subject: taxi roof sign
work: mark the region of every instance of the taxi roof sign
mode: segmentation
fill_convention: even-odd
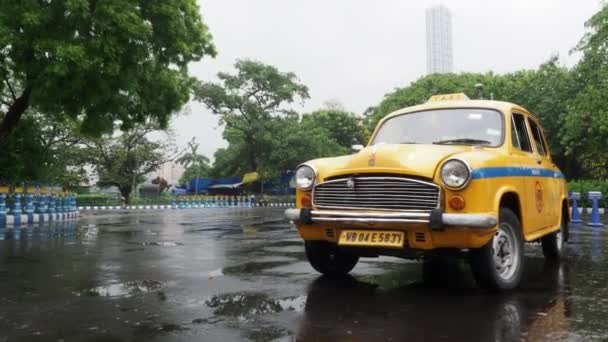
[[[464,93],[453,93],[451,94],[440,94],[431,96],[427,102],[450,101],[457,101],[470,100],[468,96]]]

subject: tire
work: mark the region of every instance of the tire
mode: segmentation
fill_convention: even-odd
[[[563,254],[564,244],[566,240],[567,236],[567,227],[562,215],[562,217],[559,230],[541,238],[542,251],[547,261],[556,261],[560,259]]]
[[[521,226],[519,220],[512,210],[505,208],[501,208],[499,214],[499,226],[494,236],[485,246],[471,251],[471,257],[470,262],[473,275],[478,285],[482,288],[492,291],[503,291],[510,290],[518,286],[520,280],[523,272],[523,239]]]
[[[318,272],[330,276],[342,276],[348,274],[356,265],[360,257],[340,250],[337,245],[318,241],[306,241],[305,246],[306,254],[310,264]]]

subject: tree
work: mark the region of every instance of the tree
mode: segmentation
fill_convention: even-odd
[[[577,91],[568,105],[568,114],[565,119],[562,129],[561,137],[566,150],[566,154],[575,158],[582,164],[586,172],[580,176],[587,178],[608,178],[608,157],[605,152],[608,139],[608,84],[608,5],[606,2],[601,10],[592,17],[586,24],[588,31],[578,44],[575,50],[583,53],[581,60],[574,68],[572,81]]]
[[[286,118],[275,118],[272,122],[274,127],[273,131],[273,139],[269,151],[269,163],[262,170],[267,178],[279,176],[286,171],[295,169],[299,164],[308,160],[314,159],[348,154],[350,150],[350,145],[345,146],[338,143],[334,137],[330,135],[328,130],[313,120],[300,120],[296,117],[288,117]]]
[[[315,127],[319,127],[326,130],[329,136],[342,146],[350,149],[353,144],[366,144],[370,134],[368,129],[363,122],[362,118],[358,117],[352,113],[337,109],[322,109],[302,116],[302,121]]]
[[[179,182],[181,184],[186,184],[192,180],[197,179],[209,177],[211,169],[210,165],[207,163],[199,163],[197,164],[193,164],[186,168],[182,176],[180,177]]]
[[[272,66],[249,60],[240,60],[235,63],[236,75],[222,72],[217,75],[221,83],[200,83],[195,90],[195,98],[204,103],[212,112],[220,117],[220,124],[225,125],[224,138],[231,144],[239,144],[239,156],[243,158],[239,161],[245,165],[248,171],[257,171],[268,167],[268,157],[273,135],[269,128],[272,118],[290,113],[286,106],[298,99],[304,100],[309,98],[308,88],[300,83],[295,74],[281,72]]]
[[[162,128],[166,126],[171,113],[182,107],[188,100],[193,81],[188,75],[187,67],[190,62],[199,60],[206,55],[215,56],[215,50],[208,30],[203,22],[195,0],[122,1],[73,0],[32,1],[2,1],[0,16],[0,145],[14,131],[26,111],[31,108],[45,115],[66,117],[77,123],[81,132],[96,135],[112,132],[117,121],[125,130],[153,118]]]
[[[180,156],[176,161],[178,163],[185,166],[187,169],[190,165],[203,164],[209,164],[209,159],[203,155],[197,153],[197,151],[200,145],[198,142],[197,144],[194,136],[191,141],[188,142],[188,147],[190,150],[190,152],[187,152]]]
[[[86,141],[88,147],[87,152],[89,158],[88,162],[93,165],[99,179],[98,185],[103,187],[116,186],[127,204],[130,203],[130,196],[137,186],[145,181],[144,176],[156,170],[163,164],[174,159],[179,153],[173,144],[166,139],[153,141],[148,138],[151,133],[158,132],[158,125],[137,125],[130,130],[123,133],[118,137],[106,136]]]
[[[208,176],[211,168],[209,164],[210,160],[205,156],[197,153],[200,144],[196,143],[196,139],[194,136],[191,141],[188,142],[188,147],[190,151],[183,154],[176,160],[179,164],[183,165],[187,168],[184,173],[180,178],[179,182],[183,185],[193,179],[203,178]]]
[[[60,117],[56,118],[45,116],[30,110],[25,114],[21,123],[10,137],[5,141],[0,156],[0,181],[7,181],[12,184],[25,183],[37,183],[59,185],[68,188],[75,186],[86,179],[86,173],[82,162],[81,143],[82,139],[72,131],[72,126]]]
[[[577,84],[573,81],[572,72],[566,68],[559,65],[557,57],[553,56],[536,70],[524,70],[502,75],[491,73],[483,74],[473,73],[451,74],[435,74],[424,77],[403,88],[398,89],[391,93],[387,94],[379,105],[368,110],[366,120],[371,131],[383,117],[398,109],[426,102],[430,96],[437,94],[454,93],[464,92],[474,99],[480,97],[511,102],[521,105],[538,116],[542,123],[555,162],[569,175],[576,175],[578,163],[570,157],[565,154],[565,147],[561,137],[568,110],[569,102],[576,94],[578,90]],[[479,83],[483,85],[480,93],[475,85]]]

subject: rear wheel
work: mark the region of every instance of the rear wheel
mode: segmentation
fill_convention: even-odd
[[[520,281],[523,270],[523,240],[521,226],[517,216],[509,208],[501,208],[499,215],[499,226],[494,236],[486,245],[481,248],[471,251],[471,268],[474,276],[479,286],[488,290],[499,291],[509,290],[515,288]]]
[[[567,232],[566,231],[567,227],[565,221],[562,216],[560,227],[561,228],[557,231],[541,238],[541,241],[543,253],[546,259],[550,261],[554,261],[558,260],[562,257],[564,244],[565,242]]]
[[[306,241],[305,244],[306,255],[312,267],[319,272],[326,275],[335,276],[348,274],[356,265],[358,263],[359,257],[355,255],[342,251],[337,245],[325,242],[315,241]]]

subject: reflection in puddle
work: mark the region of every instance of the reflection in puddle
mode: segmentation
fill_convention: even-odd
[[[281,298],[277,299],[269,298],[266,294],[251,292],[242,292],[240,293],[215,295],[206,301],[206,305],[214,310],[214,314],[218,315],[235,317],[241,320],[247,320],[254,316],[285,311],[292,311],[299,312],[303,311],[306,301],[306,296],[298,296]]]
[[[76,293],[78,296],[123,297],[129,297],[135,295],[147,293],[160,290],[163,286],[162,282],[151,280],[144,280],[142,281],[132,281],[123,283],[119,283],[95,287]]]
[[[290,261],[272,261],[268,262],[249,262],[238,265],[226,267],[223,269],[223,273],[229,275],[247,275],[258,274],[262,271],[276,267],[287,265],[293,263]]]
[[[148,245],[153,246],[172,247],[177,246],[181,246],[184,244],[182,243],[171,241],[161,241],[157,242],[143,242],[140,244],[145,246]]]
[[[93,224],[89,224],[89,225],[81,227],[78,232],[78,236],[83,240],[87,241],[88,240],[93,240],[97,238],[99,234],[99,229],[97,226]]]
[[[224,275],[224,274],[221,268],[219,269],[213,270],[208,273],[208,277],[211,278],[209,279],[219,277]]]

